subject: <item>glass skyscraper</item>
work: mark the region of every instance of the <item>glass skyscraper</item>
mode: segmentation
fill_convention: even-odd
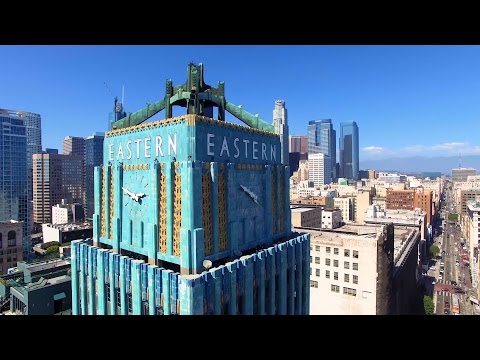
[[[322,119],[310,121],[307,129],[308,133],[308,154],[314,154],[321,153],[329,156],[331,164],[331,177],[334,179],[338,177],[336,173],[336,132],[333,128],[331,119]]]
[[[122,102],[119,102],[116,97],[115,100],[113,111],[109,113],[108,122],[108,130],[112,130],[111,129],[113,122],[117,121],[127,116],[126,112],[124,111]]]
[[[0,109],[0,221],[7,221],[12,220],[23,221],[23,234],[24,232],[23,246],[24,258],[28,255],[30,247],[30,235],[31,231],[28,227],[29,221],[28,191],[27,160],[27,135],[25,121],[20,117],[18,112]]]
[[[103,161],[103,151],[104,133],[96,133],[93,135],[85,138],[85,198],[84,202],[85,206],[85,216],[89,218],[93,217],[94,211],[94,167],[102,165]]]
[[[359,138],[358,127],[355,121],[350,122],[344,122],[340,124],[340,141],[339,145],[340,151],[340,176],[349,179],[357,180],[359,171]]]
[[[29,231],[26,235],[30,235],[30,233],[33,228],[33,192],[32,183],[33,185],[32,175],[33,171],[32,166],[32,154],[42,153],[41,128],[41,118],[40,114],[28,112],[18,112],[18,114],[24,121],[26,127],[27,143],[27,156],[28,198],[27,210],[28,214],[28,224],[27,224]]]

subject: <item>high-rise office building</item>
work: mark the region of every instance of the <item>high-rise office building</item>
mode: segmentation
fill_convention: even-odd
[[[83,206],[85,211],[86,190],[85,183],[86,179],[85,158],[86,153],[85,152],[85,138],[72,136],[68,136],[64,138],[63,145],[63,149],[62,153],[65,155],[70,155],[81,156],[83,160],[83,164],[78,170],[77,176],[82,179],[83,182],[81,200],[79,203]]]
[[[329,156],[330,162],[331,179],[335,179],[339,176],[336,173],[336,132],[333,128],[331,119],[310,120],[307,128],[308,134],[308,153],[311,154],[321,153]]]
[[[309,314],[309,236],[291,231],[288,167],[281,163],[280,129],[224,99],[224,85],[222,81],[216,88],[203,82],[203,65],[188,64],[188,81],[179,87],[183,89],[180,99],[171,81],[167,79],[166,96],[156,103],[112,124],[112,131],[105,133],[103,165],[94,169],[95,202],[93,244],[86,241],[72,241],[72,314]],[[172,104],[187,107],[187,115],[172,118]],[[225,122],[226,110],[249,126],[241,126]],[[167,119],[143,124],[148,118],[163,110]],[[213,106],[218,107],[218,120],[198,114],[210,114]]]
[[[458,167],[460,168],[456,168],[452,169],[452,181],[455,182],[463,182],[467,181],[467,177],[470,176],[474,176],[477,174],[476,169],[472,168],[464,168]]]
[[[114,106],[113,111],[109,113],[108,124],[107,130],[111,130],[112,128],[112,124],[117,121],[127,116],[126,112],[124,111],[123,104],[122,102],[118,101],[117,97],[115,97],[114,102]]]
[[[26,258],[30,252],[30,238],[31,230],[29,228],[28,183],[27,148],[27,140],[26,125],[24,119],[15,111],[0,109],[0,221],[4,222],[12,220],[21,221],[22,225],[23,246],[24,258]]]
[[[355,121],[345,122],[340,124],[340,140],[339,144],[340,156],[340,176],[349,179],[357,180],[359,173],[359,134],[358,127]]]
[[[94,166],[100,166],[103,162],[103,151],[104,133],[96,133],[85,138],[85,159],[84,163],[85,167],[85,197],[84,201],[85,207],[85,216],[88,218],[92,218],[94,211]]]
[[[289,165],[289,135],[288,118],[287,111],[284,100],[275,100],[275,106],[273,112],[273,124],[275,133],[279,135],[280,139],[281,147],[281,156],[280,163],[287,166]]]
[[[304,135],[290,135],[289,138],[289,152],[295,152],[299,153],[304,154],[308,152],[308,136]]]
[[[33,154],[40,153],[42,150],[41,123],[41,118],[40,114],[22,111],[18,112],[19,117],[23,119],[26,127],[27,143],[27,169],[28,183],[27,182],[28,189],[28,234],[29,236],[33,228],[33,182],[32,175],[33,177],[32,158]]]
[[[85,153],[85,139],[81,137],[76,137],[68,136],[64,138],[63,143],[63,152],[61,152],[65,155],[74,155],[81,156],[83,157]]]
[[[330,157],[322,153],[310,154],[309,152],[308,156],[309,180],[314,182],[314,186],[320,186],[326,184],[330,184],[332,180],[331,175],[331,164]]]
[[[52,206],[62,203],[62,198],[69,203],[82,203],[84,190],[83,191],[84,182],[83,178],[78,175],[83,173],[83,156],[75,155],[69,155],[42,153],[33,155],[33,197],[34,223],[50,223],[52,220]]]

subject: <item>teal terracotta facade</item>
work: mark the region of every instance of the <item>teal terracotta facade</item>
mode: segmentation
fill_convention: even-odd
[[[281,164],[281,147],[279,135],[272,133],[190,114],[185,116],[109,131],[104,138],[104,165],[95,169],[94,183],[95,203],[93,247],[81,241],[72,242],[72,314],[309,314],[309,235],[291,233],[289,190],[289,167]],[[205,260],[211,260],[212,268],[204,268]]]

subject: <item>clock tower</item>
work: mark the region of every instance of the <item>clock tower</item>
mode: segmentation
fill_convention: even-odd
[[[95,206],[93,243],[74,242],[72,267],[73,313],[78,314],[302,314],[308,313],[309,281],[309,235],[292,233],[289,200],[289,168],[282,163],[282,142],[274,126],[226,101],[222,83],[216,88],[203,83],[203,65],[189,64],[187,83],[175,88],[167,81],[166,97],[159,102],[112,123],[112,130],[106,133],[104,144],[104,165],[95,169]],[[151,122],[143,121],[164,108],[168,116],[172,105],[186,106],[187,115]],[[247,127],[225,122],[225,110],[245,122]],[[208,108],[219,107],[219,119],[203,116],[213,114]]]

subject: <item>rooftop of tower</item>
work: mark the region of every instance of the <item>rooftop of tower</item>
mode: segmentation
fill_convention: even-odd
[[[225,127],[228,128],[242,130],[258,134],[278,137],[278,135],[272,132],[227,122],[217,120],[207,117],[194,114],[185,114],[177,117],[154,121],[153,122],[143,123],[139,125],[116,129],[105,132],[105,137],[110,137],[140,131],[138,130],[150,129],[165,126],[176,123],[182,122],[186,122],[190,125],[193,125],[198,122],[202,122]]]
[[[225,110],[250,127],[255,129],[273,133],[274,129],[273,125],[261,119],[258,114],[254,115],[244,110],[241,105],[235,105],[226,100],[225,95],[224,82],[219,82],[217,87],[210,86],[204,82],[204,77],[203,64],[196,65],[191,62],[188,66],[187,80],[184,84],[174,87],[171,80],[166,80],[166,90],[164,98],[153,104],[149,104],[144,108],[121,119],[112,123],[112,130],[116,130],[139,125],[161,111],[165,109],[165,118],[168,119],[172,118],[172,106],[178,106],[185,107],[188,115],[198,115],[207,117],[214,121],[225,122]],[[215,121],[213,117],[213,107],[218,107],[218,117]],[[275,104],[284,104],[284,100],[277,100]]]

